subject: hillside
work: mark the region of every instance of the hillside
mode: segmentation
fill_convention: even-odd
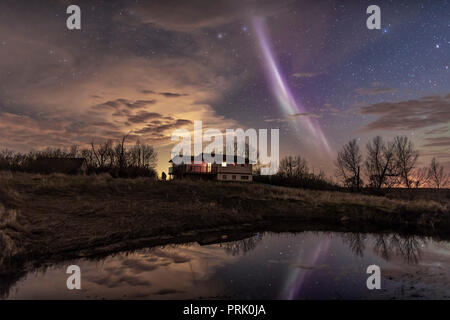
[[[382,231],[390,230],[447,236],[450,224],[448,192],[443,193],[443,201],[425,200],[405,200],[338,192],[315,191],[271,186],[260,184],[223,183],[218,182],[170,181],[165,182],[148,179],[115,179],[105,176],[81,176],[13,174],[8,173],[0,176],[0,261],[24,261],[66,255],[87,255],[108,250],[125,249],[144,239],[155,241],[172,241],[204,231],[215,231],[249,229],[257,231],[286,228],[319,230]]]

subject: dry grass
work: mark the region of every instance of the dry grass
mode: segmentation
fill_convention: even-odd
[[[16,209],[7,209],[2,205],[4,204],[0,204],[0,229],[13,228],[17,228],[18,226],[17,217],[18,213]]]
[[[336,206],[343,205],[353,205],[364,206],[372,208],[378,208],[393,212],[397,210],[417,211],[426,212],[449,212],[449,203],[444,203],[432,200],[417,199],[419,200],[390,199],[385,197],[342,192],[324,191],[320,191],[282,187],[257,184],[223,183],[219,184],[216,182],[201,182],[201,186],[202,190],[207,189],[215,190],[211,196],[213,197],[222,191],[231,194],[240,194],[243,199],[258,199],[262,201],[267,200],[299,201],[304,203],[311,207],[318,207],[326,205]],[[184,186],[195,188],[199,187],[197,182],[189,181],[174,181],[170,182],[176,188]]]
[[[3,261],[3,259],[10,257],[19,253],[19,248],[17,245],[17,241],[14,240],[12,235],[18,230],[22,230],[20,226],[17,219],[18,215],[18,211],[15,209],[6,209],[0,202],[0,265]]]
[[[257,184],[234,183],[207,181],[172,181],[162,182],[144,178],[134,179],[113,179],[109,175],[89,176],[44,175],[0,173],[0,257],[21,256],[26,259],[31,251],[34,256],[51,255],[71,251],[97,247],[149,236],[175,235],[192,230],[211,229],[240,224],[273,225],[282,221],[300,221],[340,227],[343,223],[355,227],[375,227],[396,229],[405,227],[448,232],[450,224],[448,203],[428,200],[417,200],[389,199],[384,197],[336,192],[306,190]]]

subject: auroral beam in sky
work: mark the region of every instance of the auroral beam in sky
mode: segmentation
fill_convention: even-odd
[[[273,92],[283,112],[286,116],[299,114],[300,113],[307,113],[307,110],[299,103],[297,103],[292,94],[287,83],[282,75],[275,59],[270,45],[263,19],[254,17],[253,20],[253,25],[258,41],[259,47],[262,53],[264,65]],[[293,121],[298,132],[299,126],[305,127],[311,134],[311,136],[319,145],[323,146],[328,153],[331,154],[331,150],[328,142],[319,125],[316,120],[311,118],[301,116],[303,117],[293,117]]]

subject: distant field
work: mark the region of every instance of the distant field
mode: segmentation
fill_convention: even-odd
[[[0,173],[0,272],[2,261],[23,261],[67,255],[89,254],[109,247],[126,248],[127,244],[142,238],[174,239],[187,233],[205,230],[219,230],[225,227],[234,228],[244,225],[248,227],[270,229],[287,222],[292,227],[297,223],[308,226],[330,229],[346,229],[355,231],[402,230],[430,235],[450,235],[449,190],[413,190],[411,194],[406,190],[394,190],[386,197],[337,192],[317,191],[270,186],[261,184],[179,181],[157,181],[150,179],[113,179],[107,176],[86,176],[42,175]]]
[[[415,200],[430,200],[445,204],[449,207],[450,205],[450,189],[434,189],[424,188],[412,189],[400,188],[396,188],[391,190],[386,193],[386,197],[392,199]]]

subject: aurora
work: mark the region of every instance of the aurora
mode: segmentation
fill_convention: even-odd
[[[285,116],[290,116],[298,133],[300,127],[305,127],[313,139],[315,143],[323,147],[329,155],[331,153],[330,146],[317,121],[308,117],[291,117],[297,114],[308,114],[307,110],[299,103],[295,99],[287,83],[282,74],[272,51],[267,34],[267,31],[263,19],[254,16],[253,21],[253,26],[256,33],[258,44],[263,56],[264,67],[274,95]]]

